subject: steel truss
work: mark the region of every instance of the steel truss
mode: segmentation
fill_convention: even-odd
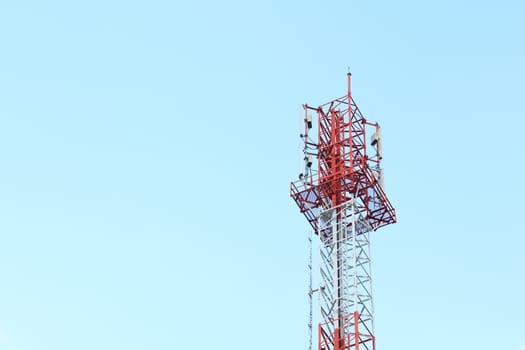
[[[375,350],[374,318],[370,250],[370,232],[396,221],[395,211],[384,191],[382,181],[383,174],[380,164],[382,157],[379,125],[366,120],[352,98],[350,91],[350,74],[348,74],[348,91],[346,95],[315,108],[304,104],[304,134],[303,132],[305,169],[299,180],[291,183],[290,193],[318,237],[316,241],[319,248],[319,265],[318,288],[312,289],[312,256],[309,260],[310,278],[309,296],[310,300],[309,333],[311,350],[313,321],[312,311],[313,295],[317,291],[319,304],[318,350]],[[371,142],[373,152],[367,152],[367,130],[374,132]],[[318,123],[314,122],[310,112],[315,113]],[[308,240],[312,248],[312,236]],[[318,162],[312,161],[315,156]]]
[[[359,345],[368,350],[375,350],[375,340],[373,322],[372,280],[371,273],[370,244],[369,238],[370,228],[362,213],[357,210],[356,199],[337,207],[325,209],[320,214],[318,234],[320,238],[319,250],[320,278],[319,298],[321,321],[318,328],[318,349],[357,349]]]

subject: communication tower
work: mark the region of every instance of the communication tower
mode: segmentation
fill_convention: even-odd
[[[314,295],[316,294],[318,307],[317,344],[318,350],[375,350],[374,315],[372,287],[370,243],[370,233],[381,227],[396,222],[395,210],[385,194],[383,182],[381,130],[378,123],[366,121],[351,95],[351,74],[348,72],[348,90],[346,95],[316,107],[304,104],[301,119],[304,126],[301,136],[304,168],[297,181],[291,183],[291,195],[313,229],[315,240],[309,234],[310,250],[310,286],[309,290],[310,306],[310,350],[312,349]],[[315,278],[319,285],[313,288],[312,245],[319,247],[318,268]],[[372,137],[367,145],[367,132]]]

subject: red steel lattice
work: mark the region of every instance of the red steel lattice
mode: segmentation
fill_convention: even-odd
[[[318,127],[317,143],[306,141],[310,146],[317,149],[318,172],[291,183],[291,196],[314,229],[317,233],[317,219],[320,208],[325,208],[338,205],[351,199],[355,195],[361,199],[362,206],[360,210],[366,211],[366,219],[372,228],[375,229],[396,222],[395,210],[391,204],[372,169],[379,166],[381,155],[368,156],[366,152],[366,126],[379,128],[378,123],[372,123],[366,120],[350,95],[350,72],[348,78],[348,91],[347,95],[316,107],[305,105],[305,112],[312,111],[317,113]]]

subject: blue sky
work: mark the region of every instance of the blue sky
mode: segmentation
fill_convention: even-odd
[[[386,189],[398,213],[398,223],[375,233],[372,241],[377,349],[451,349],[525,349],[525,291],[522,214],[525,191],[523,182],[525,47],[524,6],[518,1],[407,1],[249,2],[235,1],[182,3],[167,1],[22,1],[0,3],[0,277],[0,350],[219,349],[306,349],[307,336],[307,224],[288,195],[289,182],[298,175],[298,106],[302,103],[319,104],[345,93],[347,67],[353,72],[353,95],[365,115],[382,123]]]

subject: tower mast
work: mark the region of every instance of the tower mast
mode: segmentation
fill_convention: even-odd
[[[291,195],[310,224],[317,237],[315,241],[319,251],[319,288],[309,290],[310,301],[314,292],[319,293],[319,313],[317,338],[318,350],[348,350],[357,349],[375,350],[370,249],[369,233],[396,221],[395,211],[383,190],[382,154],[380,129],[378,123],[371,123],[365,119],[351,96],[351,74],[347,73],[348,86],[346,95],[316,107],[304,104],[304,130],[303,134],[305,169],[297,181],[291,183]],[[372,152],[367,155],[366,132],[373,132],[371,140]],[[312,113],[318,123],[313,122]],[[317,156],[317,164],[312,160]],[[311,134],[317,134],[315,140]],[[309,268],[313,267],[310,259]]]

